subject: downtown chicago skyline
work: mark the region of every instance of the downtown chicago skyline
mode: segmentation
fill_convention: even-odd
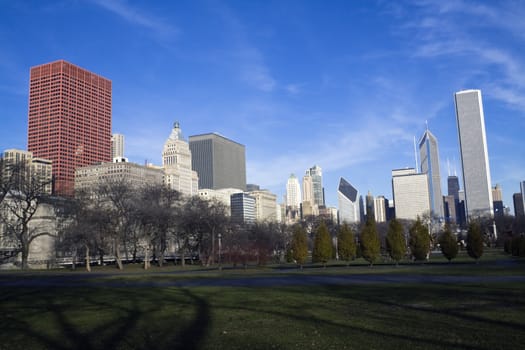
[[[512,197],[525,177],[523,154],[525,143],[521,134],[525,127],[523,95],[525,89],[522,27],[523,5],[513,2],[488,3],[443,1],[384,3],[303,3],[255,2],[245,5],[233,2],[199,3],[157,3],[155,8],[142,1],[122,2],[83,1],[67,4],[51,2],[26,6],[3,2],[0,25],[4,34],[0,43],[3,53],[0,59],[1,148],[26,148],[29,67],[62,58],[113,81],[113,131],[126,136],[126,154],[132,162],[161,164],[161,150],[169,129],[175,120],[179,120],[187,135],[217,132],[246,146],[247,181],[271,190],[282,199],[290,172],[300,177],[315,163],[322,168],[326,205],[336,206],[339,177],[345,178],[363,194],[368,191],[391,198],[391,169],[414,167],[413,137],[423,135],[426,121],[439,142],[442,192],[445,192],[449,159],[451,172],[460,175],[460,155],[454,108],[454,92],[469,89],[482,90],[492,185],[501,184],[505,205],[512,208]]]

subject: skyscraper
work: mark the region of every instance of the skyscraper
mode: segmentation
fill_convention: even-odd
[[[448,188],[448,194],[449,196],[453,196],[455,199],[459,200],[459,190],[460,192],[459,180],[457,176],[448,176],[447,182]]]
[[[74,188],[74,177],[76,168],[102,162],[111,161],[111,124],[112,102],[112,85],[111,81],[65,61],[61,60],[33,67],[30,72],[28,130],[28,151],[32,152],[34,156],[52,160],[54,183],[54,193],[58,195],[72,195]]]
[[[494,216],[503,216],[504,214],[503,197],[501,187],[498,183],[496,186],[492,188],[493,207],[494,211]]]
[[[440,218],[444,217],[443,206],[443,201],[441,187],[438,142],[435,136],[427,128],[419,142],[419,148],[421,163],[421,172],[428,174],[428,186],[429,190],[431,211]]]
[[[385,222],[387,219],[387,201],[385,197],[383,196],[376,196],[374,200],[374,215],[376,222]]]
[[[188,143],[184,140],[179,122],[175,122],[170,135],[164,145],[162,156],[164,172],[164,183],[170,188],[176,190],[185,195],[192,196],[197,194],[198,186],[198,177],[197,172],[192,170],[192,158]]]
[[[112,144],[112,157],[113,159],[118,158],[123,158],[124,156],[124,135],[116,133],[112,135],[112,140],[111,138]]]
[[[467,218],[493,214],[493,206],[491,186],[491,180],[488,155],[482,99],[480,90],[466,90],[455,93],[455,99],[456,115],[462,166],[465,197],[465,203]]]
[[[291,174],[287,182],[286,191],[286,203],[287,207],[293,208],[295,209],[299,209],[301,204],[301,191],[299,182],[297,178],[294,174]]]
[[[192,163],[192,169],[198,173],[199,179],[199,188],[219,189],[224,188],[234,188],[246,190],[246,171],[245,146],[220,135],[215,133],[196,135],[189,137],[189,146],[191,151]]]
[[[340,223],[346,222],[347,223],[356,223],[360,222],[360,212],[358,192],[348,181],[341,177],[338,188],[339,215],[339,219]]]
[[[514,193],[513,195],[514,213],[516,218],[525,216],[525,210],[523,202],[523,197],[521,193]]]
[[[398,219],[404,219],[415,220],[418,216],[420,217],[425,214],[430,210],[430,198],[428,188],[427,173],[420,173],[418,174],[414,168],[404,169],[392,170],[392,182],[395,210],[395,217]]]
[[[525,207],[525,181],[521,181],[520,184],[520,190],[522,198],[522,202],[524,209]]]
[[[313,203],[320,207],[325,205],[323,188],[322,179],[322,171],[321,167],[315,165],[306,171],[306,176],[310,176],[312,180]]]

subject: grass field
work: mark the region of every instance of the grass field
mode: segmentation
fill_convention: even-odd
[[[481,283],[389,283],[375,282],[346,285],[304,285],[249,287],[249,280],[276,274],[283,276],[306,275],[372,275],[380,274],[450,276],[525,276],[525,264],[521,261],[508,264],[491,259],[479,264],[406,264],[397,268],[385,265],[371,268],[365,266],[310,268],[303,271],[268,268],[242,270],[177,272],[176,268],[154,269],[145,273],[134,267],[121,274],[101,267],[95,276],[83,279],[86,273],[65,271],[52,272],[0,273],[0,349],[521,349],[525,343],[525,283],[524,279]],[[166,280],[211,280],[237,277],[248,282],[246,286],[213,286],[191,287],[162,286],[146,283]],[[73,276],[83,282],[77,285],[43,284],[9,285],[9,281],[48,279],[66,280]]]

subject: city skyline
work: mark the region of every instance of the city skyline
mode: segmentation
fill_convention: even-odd
[[[166,131],[175,119],[184,124],[187,135],[218,132],[246,146],[247,181],[272,190],[281,202],[289,173],[301,174],[313,164],[321,165],[327,205],[337,205],[337,184],[340,177],[351,178],[354,186],[362,193],[371,192],[391,199],[390,170],[413,166],[412,139],[425,129],[425,119],[439,140],[442,166],[448,158],[460,175],[459,148],[455,123],[453,93],[465,89],[482,89],[492,185],[501,184],[505,205],[512,208],[512,197],[525,177],[523,154],[525,143],[520,132],[525,129],[525,69],[519,48],[524,40],[521,19],[525,11],[523,4],[499,1],[497,5],[454,1],[383,3],[334,3],[329,6],[316,2],[255,2],[244,4],[234,2],[158,3],[153,7],[141,1],[125,2],[80,1],[75,3],[49,2],[29,6],[16,3],[1,3],[0,26],[5,34],[0,41],[0,103],[3,107],[0,117],[5,126],[0,131],[1,150],[13,148],[26,149],[29,67],[63,59],[113,81],[113,132],[126,135],[126,157],[140,164],[146,159],[158,165]],[[441,185],[446,178],[448,168],[441,166]],[[100,24],[92,30],[84,30],[94,21]]]

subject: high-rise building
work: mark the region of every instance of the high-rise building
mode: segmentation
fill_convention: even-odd
[[[387,206],[388,200],[383,196],[376,196],[374,200],[374,214],[376,222],[385,222],[387,219]]]
[[[498,183],[496,186],[492,188],[493,208],[494,212],[494,216],[502,216],[504,215],[504,211],[503,198],[501,187]]]
[[[302,202],[308,202],[312,205],[314,203],[313,186],[312,178],[309,174],[309,170],[307,170],[305,175],[303,176],[302,193]]]
[[[455,176],[448,176],[447,182],[448,186],[448,194],[449,196],[453,196],[455,199],[459,200],[459,192],[460,190],[459,181],[458,177],[454,175]]]
[[[325,204],[323,187],[322,180],[322,171],[321,167],[315,165],[306,171],[306,176],[310,176],[312,180],[312,186],[313,202],[319,207],[324,206]]]
[[[523,195],[520,193],[515,193],[513,194],[514,214],[516,218],[525,216],[525,207],[523,203]]]
[[[192,196],[197,194],[199,178],[196,171],[192,170],[192,157],[188,143],[184,140],[179,122],[175,122],[171,133],[164,145],[162,156],[164,172],[165,172],[164,179],[165,184],[170,188],[176,190],[185,195]]]
[[[525,207],[525,181],[521,181],[520,184],[520,190],[522,197],[522,202],[524,209]]]
[[[484,117],[481,93],[481,90],[466,90],[455,93],[455,99],[456,113],[462,166],[465,197],[465,203],[467,219],[487,215],[493,216],[493,204],[491,186],[491,180],[489,162],[486,138]]]
[[[444,208],[444,219],[446,223],[456,223],[457,221],[457,206],[458,200],[455,199],[454,196],[448,195],[447,196],[443,196]]]
[[[58,195],[72,195],[74,190],[74,177],[76,168],[102,162],[111,162],[111,124],[112,102],[112,85],[111,81],[65,61],[62,60],[30,68],[28,131],[28,149],[34,156],[52,160],[54,183],[54,193]]]
[[[255,198],[251,196],[246,193],[237,193],[231,195],[231,217],[233,222],[238,223],[253,223],[257,220],[256,211],[256,205]]]
[[[395,211],[395,217],[398,219],[404,219],[415,220],[418,216],[421,217],[430,211],[430,198],[428,188],[427,173],[416,173],[415,168],[404,169],[392,170],[392,183]]]
[[[124,135],[116,133],[112,135],[112,140],[111,138],[112,144],[112,155],[113,159],[118,158],[124,158]]]
[[[375,208],[374,197],[369,190],[365,198],[366,214],[367,219],[370,219],[372,215],[373,216],[375,221]]]
[[[195,135],[189,137],[189,146],[191,151],[192,163],[192,169],[198,173],[199,181],[199,188],[219,189],[224,188],[236,188],[246,191],[246,171],[245,146],[220,135],[215,133],[208,134]]]
[[[419,142],[419,148],[421,163],[421,172],[427,174],[431,209],[432,213],[440,218],[444,217],[443,208],[443,201],[441,187],[441,179],[440,174],[438,142],[436,137],[427,129],[424,133]]]
[[[345,222],[349,224],[352,223],[356,223],[360,222],[360,213],[358,192],[348,181],[341,177],[340,180],[338,190],[339,214],[339,219],[340,223]]]
[[[52,190],[52,162],[46,159],[34,157],[33,156],[32,152],[15,149],[9,149],[4,151],[2,158],[3,160],[0,164],[3,168],[0,172],[0,175],[3,176],[5,183],[9,181],[12,188],[17,190],[26,186],[25,182],[30,181],[30,182],[35,181],[38,183],[33,183],[33,188],[42,193],[51,194]]]
[[[294,174],[291,174],[287,182],[286,191],[286,203],[287,207],[293,208],[297,209],[300,208],[301,202],[301,193],[300,186],[299,182],[297,178]]]

